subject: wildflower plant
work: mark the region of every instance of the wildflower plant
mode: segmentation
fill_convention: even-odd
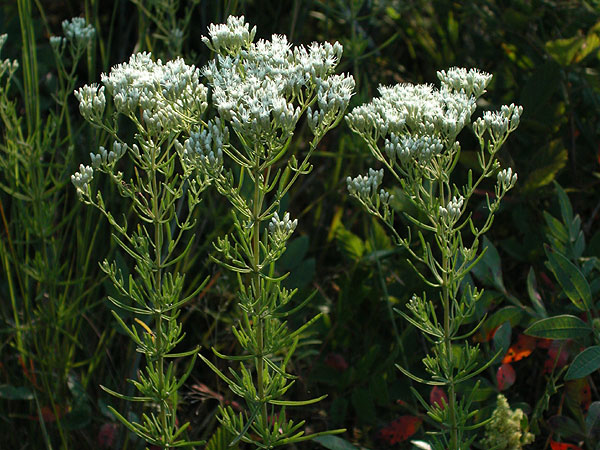
[[[308,174],[312,168],[309,159],[323,136],[340,122],[354,89],[352,76],[333,75],[343,50],[341,44],[317,43],[292,48],[285,36],[273,35],[271,39],[254,42],[255,28],[251,29],[242,17],[229,17],[226,24],[211,25],[205,43],[217,56],[203,69],[212,89],[212,98],[218,114],[204,131],[192,133],[184,149],[201,164],[215,188],[231,202],[235,231],[219,239],[215,244],[214,260],[237,275],[239,290],[240,323],[232,329],[244,353],[236,356],[227,356],[213,350],[220,358],[240,363],[237,370],[231,367],[227,376],[205,357],[201,356],[235,394],[243,398],[247,407],[245,412],[236,414],[231,407],[221,407],[219,420],[235,437],[234,442],[243,441],[261,448],[271,448],[309,439],[317,435],[338,432],[342,430],[304,435],[303,422],[286,418],[286,407],[309,405],[319,401],[324,397],[301,401],[284,400],[284,395],[294,383],[294,377],[286,370],[302,333],[320,317],[315,317],[294,331],[289,330],[285,319],[307,303],[310,297],[293,308],[290,304],[297,289],[289,290],[280,285],[288,274],[277,276],[274,269],[298,223],[290,214],[279,210],[281,202],[299,176]],[[306,154],[299,159],[287,151],[304,112],[312,135]]]
[[[71,440],[68,431],[76,415],[81,425],[91,419],[87,399],[77,393],[94,371],[102,345],[81,347],[80,342],[89,328],[82,325],[86,319],[84,313],[91,308],[98,282],[90,281],[90,254],[95,245],[98,228],[94,226],[90,214],[82,214],[78,205],[64,188],[68,184],[77,134],[71,127],[72,115],[67,100],[76,82],[75,75],[96,31],[81,18],[63,21],[64,37],[51,37],[50,46],[60,41],[61,53],[56,61],[56,70],[49,73],[49,78],[56,73],[59,80],[57,88],[51,93],[53,101],[45,102],[39,93],[38,53],[30,2],[18,0],[23,44],[21,66],[16,60],[0,59],[0,211],[2,234],[0,241],[0,259],[2,266],[2,285],[7,287],[7,304],[10,314],[2,310],[4,328],[11,331],[7,342],[14,346],[21,371],[15,383],[22,390],[24,399],[32,399],[40,418],[35,435],[42,437],[48,446],[57,438],[62,448],[68,448]],[[44,427],[42,411],[54,421],[53,426]],[[8,38],[4,33],[0,38],[0,51]],[[23,98],[17,100],[11,96],[20,92]]]
[[[207,107],[207,89],[200,81],[200,70],[178,58],[163,64],[160,60],[153,61],[149,53],[133,54],[128,62],[113,67],[109,74],[102,74],[102,86],[88,85],[76,91],[80,112],[86,120],[109,135],[112,142],[108,148],[100,146],[96,153],[91,153],[91,166],[82,166],[71,178],[81,201],[97,208],[105,215],[113,230],[113,236],[118,244],[135,262],[134,274],[125,279],[115,262],[104,261],[101,266],[120,295],[108,298],[115,305],[138,316],[133,324],[128,324],[113,311],[116,320],[146,358],[146,365],[136,380],[130,380],[140,393],[136,396],[126,396],[103,387],[108,392],[121,399],[146,403],[150,408],[139,423],[130,421],[112,407],[111,410],[125,426],[149,443],[167,448],[199,444],[186,441],[184,432],[190,423],[178,425],[176,413],[179,400],[178,391],[192,371],[198,348],[176,353],[175,348],[185,336],[178,318],[183,305],[203,288],[204,283],[187,296],[183,295],[185,275],[180,272],[177,264],[190,250],[194,235],[185,240],[186,232],[194,227],[193,213],[208,182],[195,159],[185,150],[184,139],[195,133],[207,132],[209,125],[201,119]],[[113,215],[101,192],[92,193],[92,180],[96,172],[103,172],[111,179],[121,196],[129,201],[139,220],[132,226],[125,217],[119,219]],[[124,142],[118,131],[119,117],[127,118],[135,128],[134,142]],[[173,359],[190,356],[190,360],[182,376],[177,377]],[[118,168],[124,157],[133,167],[133,177],[128,180]],[[115,114],[104,115],[110,98],[114,106]]]
[[[384,166],[380,170],[369,169],[368,175],[347,179],[349,193],[370,213],[385,223],[391,232],[397,245],[406,249],[413,260],[429,268],[429,275],[420,271],[412,260],[408,261],[427,285],[438,290],[441,310],[425,294],[413,295],[407,306],[410,314],[398,311],[405,319],[424,333],[432,341],[431,353],[422,360],[430,379],[423,379],[398,366],[401,371],[418,382],[447,388],[448,405],[428,405],[414,389],[415,394],[432,418],[440,424],[442,431],[433,437],[435,449],[467,449],[474,438],[466,432],[482,424],[468,424],[475,413],[470,410],[473,394],[457,398],[457,385],[475,377],[495,360],[481,363],[479,348],[465,341],[481,324],[466,332],[460,326],[472,316],[482,291],[462,281],[484,253],[479,250],[481,238],[490,227],[503,197],[516,184],[517,176],[510,168],[501,170],[497,155],[508,136],[519,124],[522,108],[514,105],[504,106],[497,112],[487,111],[471,125],[479,143],[478,160],[481,172],[475,180],[472,170],[468,171],[466,185],[458,186],[454,183],[453,172],[459,159],[461,147],[456,137],[470,122],[478,100],[493,76],[474,69],[453,68],[437,73],[442,86],[402,84],[378,88],[381,96],[364,105],[356,107],[346,118],[350,128],[364,139],[376,160]],[[394,220],[393,195],[381,188],[384,171],[389,173],[402,191],[416,207],[419,213],[405,216],[417,229],[417,244],[413,244],[410,226],[406,237],[401,237]],[[496,176],[494,195],[486,195],[487,214],[482,224],[476,223],[466,207],[483,180]]]

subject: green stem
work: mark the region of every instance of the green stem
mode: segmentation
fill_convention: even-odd
[[[261,212],[262,202],[260,186],[260,179],[259,158],[257,158],[257,162],[253,170],[254,180],[254,190],[253,209],[252,213],[253,217],[253,233],[252,237],[253,257],[253,268],[252,281],[254,285],[256,299],[261,298],[261,285],[259,264],[260,262],[260,222],[259,218]],[[264,361],[263,357],[264,343],[264,326],[263,319],[260,314],[255,314],[254,319],[256,328],[258,352],[256,356],[257,386],[257,391],[261,408],[262,423],[267,424],[267,407],[264,401]],[[260,310],[261,305],[257,308]]]
[[[150,168],[151,185],[152,193],[152,202],[154,225],[154,234],[155,256],[156,269],[155,276],[155,289],[161,292],[162,276],[161,260],[162,256],[162,232],[163,232],[158,201],[159,194],[157,183],[157,167],[156,163],[157,157],[156,152],[158,147],[152,143],[152,164]],[[164,396],[164,358],[162,350],[163,346],[162,319],[162,303],[159,307],[160,311],[155,313],[154,318],[156,326],[156,340],[157,358],[159,383],[158,390],[160,400],[159,405],[159,415],[161,424],[163,431],[167,429],[167,400]],[[165,441],[165,435],[162,440]]]

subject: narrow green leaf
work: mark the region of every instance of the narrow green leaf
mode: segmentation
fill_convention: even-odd
[[[591,328],[584,322],[576,316],[568,315],[561,315],[537,321],[524,331],[525,334],[541,338],[558,339],[573,339],[586,336],[592,332]]]
[[[590,286],[584,276],[576,266],[564,256],[549,246],[545,246],[545,250],[550,268],[567,296],[575,306],[581,310],[591,309],[592,299]]]
[[[571,364],[565,376],[565,380],[569,380],[582,378],[592,373],[600,368],[600,346],[593,346],[585,349],[577,355]]]

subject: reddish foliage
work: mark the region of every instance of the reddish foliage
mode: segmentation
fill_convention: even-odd
[[[422,419],[418,418],[419,417],[404,415],[395,420],[386,427],[380,430],[379,435],[385,442],[392,445],[404,441],[416,433],[422,422]]]
[[[509,364],[502,364],[498,369],[496,376],[497,378],[498,390],[502,391],[508,388],[513,385],[516,379],[516,374],[514,368]]]
[[[429,400],[431,405],[437,404],[442,410],[448,403],[448,398],[444,390],[438,386],[434,386],[430,393]]]
[[[332,368],[341,372],[345,371],[348,367],[348,364],[342,355],[338,353],[329,353],[325,359],[325,364]]]
[[[585,412],[588,410],[591,403],[591,390],[587,378],[582,378],[580,379],[570,380],[565,383],[566,396],[567,400],[572,407],[579,408]]]
[[[116,436],[118,425],[114,423],[104,423],[101,427],[97,437],[98,446],[102,449],[111,449],[115,447],[116,441]]]
[[[569,353],[567,349],[568,341],[553,340],[548,349],[548,357],[544,364],[544,373],[551,373],[555,366],[557,369],[563,367],[567,364],[569,357]]]
[[[529,356],[536,347],[537,343],[536,338],[522,334],[518,336],[517,342],[510,347],[507,352],[502,362],[505,363],[515,362],[520,360]]]
[[[550,442],[550,446],[552,450],[583,450],[582,448],[573,444],[566,443],[562,443],[551,440]]]
[[[477,333],[473,336],[473,341],[476,342],[489,342],[494,336],[499,326],[489,329],[485,329]]]

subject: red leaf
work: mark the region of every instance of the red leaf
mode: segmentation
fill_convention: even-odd
[[[588,410],[591,403],[591,390],[587,378],[583,378],[579,379],[566,381],[565,385],[566,397],[567,401],[572,408],[584,410],[584,412]]]
[[[583,450],[582,448],[573,444],[566,443],[562,443],[551,440],[550,442],[550,446],[552,450]]]
[[[502,362],[505,363],[515,362],[520,360],[529,356],[536,347],[537,342],[536,338],[522,334],[518,336],[517,342],[510,347],[507,352]]]
[[[502,391],[508,388],[513,385],[516,379],[516,374],[514,368],[509,364],[502,364],[498,369],[496,376],[497,378],[498,390]]]
[[[383,440],[392,445],[404,441],[416,433],[423,420],[417,417],[405,415],[400,417],[392,422],[386,427],[380,430],[379,435]]]
[[[484,330],[481,331],[477,333],[473,336],[473,341],[476,342],[489,342],[494,336],[499,326],[489,329],[485,329],[485,324],[484,326]]]
[[[116,443],[116,434],[118,429],[118,425],[114,423],[104,423],[101,427],[97,437],[98,446],[102,449],[113,449]]]
[[[437,404],[439,408],[443,410],[448,403],[448,398],[444,390],[438,386],[434,386],[430,393],[429,400],[431,405]]]
[[[569,352],[567,349],[567,345],[568,341],[557,340],[553,340],[548,349],[547,358],[544,364],[544,373],[550,373],[554,367],[560,368],[566,365],[568,361],[569,357]]]
[[[324,360],[325,364],[334,369],[343,372],[348,368],[348,364],[342,355],[338,353],[329,353]]]

